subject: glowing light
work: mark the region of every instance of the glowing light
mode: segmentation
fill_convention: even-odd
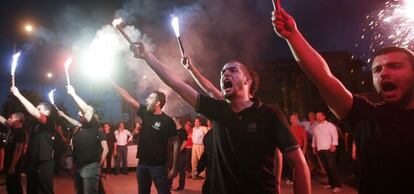
[[[174,16],[171,22],[171,24],[173,28],[175,34],[177,38],[180,37],[179,26],[179,21],[178,17]]]
[[[72,58],[70,57],[65,61],[64,65],[67,82],[67,85],[71,85],[70,83],[69,72],[69,68],[72,62]]]
[[[55,105],[54,98],[54,93],[56,90],[57,89],[52,89],[54,90],[51,90],[48,94],[49,99],[51,103],[51,104]]]
[[[386,46],[395,46],[413,49],[414,47],[414,0],[390,0],[385,2],[383,8],[372,13],[366,16],[367,22],[367,26],[362,30],[363,36],[362,34],[361,39],[367,39],[372,42],[369,46],[369,48],[363,48],[373,52]]]
[[[108,78],[111,72],[114,61],[115,55],[119,46],[118,41],[116,34],[102,33],[91,43],[89,47],[84,54],[81,62],[83,70],[88,77],[97,80],[104,78]]]
[[[13,76],[15,75],[15,71],[17,66],[18,60],[21,54],[21,52],[17,52],[19,53],[14,54],[12,58],[13,58],[11,68],[11,75]]]
[[[29,33],[33,31],[33,26],[29,24],[26,24],[24,27],[25,31]]]
[[[123,22],[123,19],[121,18],[116,18],[118,19],[114,19],[112,23],[113,26],[116,27]]]
[[[49,78],[52,78],[53,76],[53,74],[49,72],[48,72],[46,76]]]

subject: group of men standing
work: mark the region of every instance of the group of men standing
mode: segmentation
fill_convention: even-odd
[[[206,179],[207,186],[203,189],[203,193],[277,193],[278,189],[275,184],[276,176],[273,172],[276,148],[281,151],[294,170],[294,193],[310,193],[311,189],[309,169],[302,151],[306,146],[298,144],[280,112],[262,103],[255,95],[258,85],[258,76],[240,61],[230,61],[223,66],[220,75],[220,89],[216,88],[202,76],[188,58],[183,58],[183,64],[189,71],[209,97],[200,94],[155,57],[142,42],[130,47],[135,56],[144,60],[160,79],[176,92],[197,111],[213,121],[210,175]],[[337,117],[344,120],[358,139],[357,145],[361,154],[361,183],[359,187],[359,193],[403,193],[411,189],[411,183],[414,179],[414,153],[410,146],[414,136],[412,130],[414,114],[414,54],[406,49],[395,47],[383,49],[374,55],[372,66],[373,83],[383,102],[378,104],[348,91],[337,78],[332,75],[326,62],[307,42],[298,30],[294,19],[279,7],[273,14],[273,23],[276,33],[288,43],[295,58],[301,67],[317,86],[324,100]],[[175,176],[178,162],[178,154],[181,147],[174,121],[162,111],[166,101],[166,95],[159,91],[153,91],[143,103],[136,100],[115,82],[111,81],[113,88],[132,106],[137,109],[137,115],[143,119],[137,156],[139,160],[137,168],[138,191],[142,194],[148,194],[153,181],[159,194],[170,193],[168,178]],[[99,184],[99,171],[107,151],[105,136],[101,132],[92,107],[86,104],[75,92],[72,86],[68,86],[68,92],[73,98],[81,110],[80,121],[75,120],[60,112],[59,115],[78,127],[73,138],[73,153],[75,165],[75,186],[77,193],[97,193]],[[29,114],[38,120],[38,126],[31,133],[27,152],[28,168],[28,193],[53,193],[53,123],[50,117],[51,108],[44,104],[33,106],[13,85],[11,92],[23,105]],[[327,171],[332,192],[339,192],[340,183],[332,165],[332,155],[338,143],[331,139],[335,136],[332,125],[325,121],[325,115],[318,112],[316,116],[319,124],[315,127],[311,145],[317,153]],[[11,162],[7,161],[8,179],[14,180],[16,171],[18,157],[24,150],[22,143],[26,137],[20,132],[22,117],[16,112],[6,123],[13,129],[12,141],[13,155]],[[173,157],[171,170],[167,169],[167,145],[169,140],[173,145]]]

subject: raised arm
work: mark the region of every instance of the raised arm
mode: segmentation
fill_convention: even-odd
[[[295,59],[303,70],[318,88],[322,97],[329,107],[335,114],[338,118],[344,118],[348,113],[352,107],[352,103],[353,99],[352,95],[336,77],[331,72],[326,62],[322,57],[306,40],[299,31],[293,18],[282,9],[274,11],[272,18],[275,30],[278,35],[286,40]]]
[[[94,113],[94,110],[92,106],[90,106],[82,99],[76,94],[75,90],[72,85],[71,87],[70,84],[67,88],[68,94],[70,94],[73,98],[81,111],[83,115],[83,116],[87,121],[88,122],[90,121]]]
[[[137,109],[141,108],[140,107],[140,103],[131,96],[124,88],[120,87],[117,83],[110,79],[109,80],[109,81],[112,86],[121,97],[132,106]]]
[[[187,69],[189,73],[196,82],[199,87],[211,97],[220,100],[224,100],[224,98],[220,90],[215,87],[211,82],[202,75],[197,67],[193,65],[191,61],[187,57],[183,57],[181,62],[185,69],[186,68]]]
[[[180,77],[173,73],[174,71],[169,68],[163,64],[147,49],[143,43],[139,43],[131,47],[131,49],[134,53],[135,57],[144,59],[149,66],[158,76],[161,80],[173,90],[179,94],[182,98],[192,106],[196,107],[197,100],[198,94],[194,89],[183,81]]]
[[[13,95],[20,101],[28,112],[30,114],[33,116],[42,123],[46,123],[47,121],[47,119],[44,114],[42,117],[42,115],[38,109],[29,101],[20,93],[17,87],[13,86],[12,86],[10,90]]]
[[[82,126],[80,122],[72,118],[67,115],[62,111],[58,111],[59,116],[60,116],[67,120],[68,122],[77,127],[81,127]]]

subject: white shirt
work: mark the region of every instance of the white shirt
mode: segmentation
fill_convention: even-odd
[[[192,138],[193,144],[200,145],[204,144],[203,143],[203,139],[204,135],[207,130],[207,127],[203,126],[198,126],[200,127],[194,127],[193,129]]]
[[[123,146],[127,145],[128,141],[128,138],[132,138],[132,136],[130,132],[126,129],[123,129],[122,132],[119,130],[115,130],[114,134],[116,138],[116,141],[117,145],[122,146]]]
[[[317,151],[324,150],[329,150],[331,145],[338,145],[338,134],[336,126],[330,122],[326,121],[317,124],[314,129],[314,134],[312,143],[312,147],[316,147]]]

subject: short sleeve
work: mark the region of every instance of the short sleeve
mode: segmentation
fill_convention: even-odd
[[[137,114],[136,112],[137,116],[138,116],[142,118],[144,118],[144,114],[145,115],[147,110],[147,106],[142,104],[141,103],[140,108],[137,109]]]
[[[276,144],[277,146],[283,153],[299,148],[299,146],[296,140],[291,132],[285,122],[286,118],[282,118],[281,119],[282,115],[278,114],[273,110],[272,109],[272,114],[270,114],[273,118],[272,122],[270,123],[273,123],[273,127],[275,131]]]
[[[361,120],[368,119],[368,117],[372,116],[372,113],[375,108],[375,106],[380,105],[371,102],[367,99],[363,97],[353,94],[353,104],[351,109],[345,118],[346,119],[342,119],[342,120],[353,133],[356,128],[356,126]]]
[[[106,141],[106,137],[104,133],[102,132],[104,131],[99,130],[98,132],[98,136],[99,142],[104,141]]]
[[[167,134],[169,139],[170,138],[178,135],[175,125],[174,121],[170,118],[168,116]]]
[[[223,101],[216,100],[212,98],[202,95],[198,95],[196,110],[196,111],[213,120],[217,120],[218,116],[219,117],[218,113],[221,112],[224,107],[225,106],[223,106],[225,102]]]

